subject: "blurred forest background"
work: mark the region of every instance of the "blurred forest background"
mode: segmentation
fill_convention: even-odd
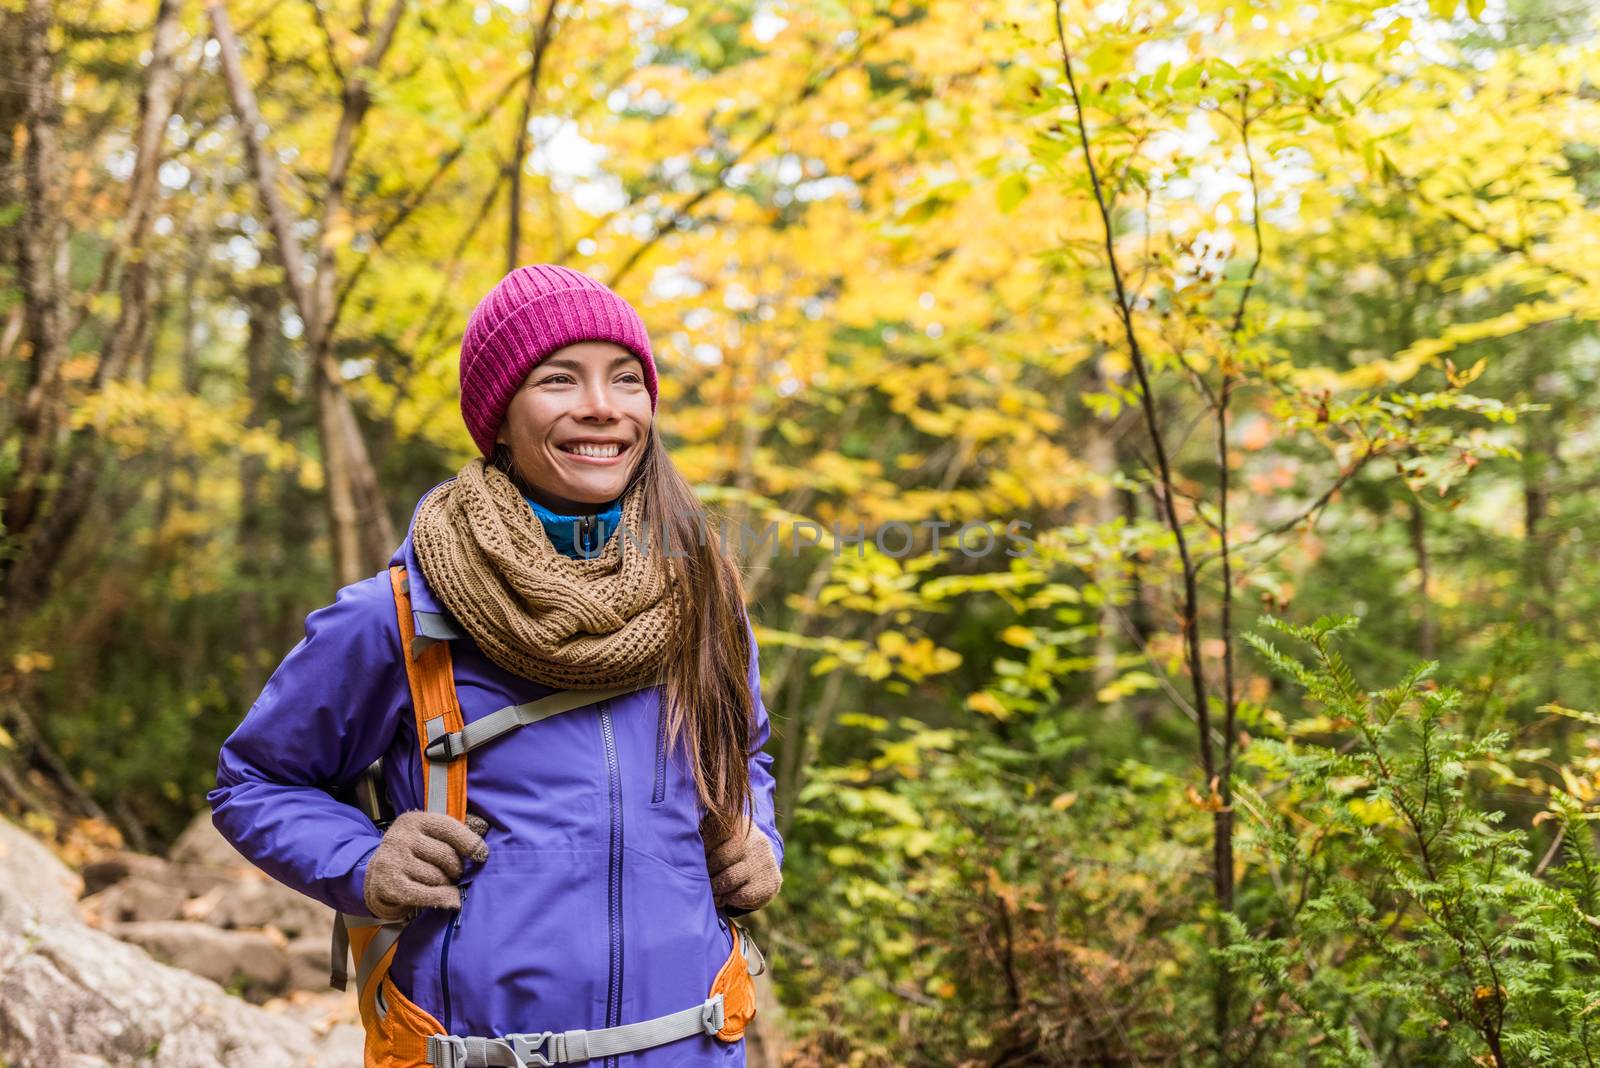
[[[315,607],[384,564],[417,497],[472,456],[455,393],[459,334],[474,303],[512,264],[556,261],[596,275],[637,304],[657,343],[663,425],[678,461],[715,509],[750,524],[806,519],[866,542],[794,547],[747,561],[788,844],[785,893],[759,920],[797,1065],[1593,1065],[1600,1056],[1600,852],[1600,466],[1600,11],[1581,0],[1035,2],[538,0],[428,4],[391,0],[4,0],[0,55],[0,804],[60,843],[90,825],[160,850],[204,804],[218,749]],[[1028,522],[1033,553],[961,551],[956,526]],[[872,535],[890,521],[913,524],[915,553],[880,552]]]

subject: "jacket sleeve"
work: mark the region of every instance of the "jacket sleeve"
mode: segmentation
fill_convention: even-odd
[[[772,771],[773,756],[765,750],[770,737],[770,724],[768,712],[762,699],[759,666],[759,652],[754,631],[747,616],[746,621],[750,644],[750,681],[755,717],[754,749],[749,761],[749,775],[756,825],[770,838],[780,870],[784,859],[784,842],[777,828],[775,806],[776,781]]]
[[[251,708],[220,750],[216,788],[208,794],[215,826],[239,852],[275,879],[340,911],[370,916],[363,899],[366,863],[382,835],[362,811],[333,797],[327,788],[349,783],[390,747],[407,700],[392,590],[386,574],[341,588],[333,602],[306,617],[304,636],[274,671]]]

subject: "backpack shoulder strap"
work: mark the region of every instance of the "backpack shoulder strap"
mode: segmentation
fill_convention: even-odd
[[[444,764],[427,759],[429,741],[463,729],[464,721],[457,695],[448,640],[417,643],[406,569],[398,564],[389,569],[423,769],[424,808],[464,821],[466,816],[466,762],[464,757]],[[340,990],[347,985],[346,959],[352,954],[355,960],[359,1011],[370,1040],[388,1010],[379,994],[407,921],[378,921],[369,917],[337,913],[333,929],[331,985]]]
[[[445,813],[459,820],[465,820],[467,797],[467,769],[465,757],[446,762],[429,761],[427,751],[430,743],[446,734],[463,730],[464,721],[456,691],[449,641],[427,642],[420,652],[415,649],[415,626],[412,613],[407,572],[403,564],[390,567],[401,641],[414,713],[424,779],[423,799],[426,810]]]

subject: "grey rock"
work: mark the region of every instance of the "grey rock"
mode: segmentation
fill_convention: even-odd
[[[97,894],[84,898],[81,904],[84,913],[95,918],[102,924],[117,922],[172,920],[179,918],[188,895],[184,888],[174,883],[153,880],[144,876],[131,876],[109,886]]]
[[[211,925],[226,928],[275,928],[291,939],[309,934],[329,932],[334,919],[333,911],[324,905],[264,876],[252,872],[232,884],[204,909],[198,899],[189,915]]]
[[[204,924],[176,920],[122,923],[109,927],[108,932],[123,940],[142,947],[159,960],[225,985],[238,986],[258,996],[283,990],[289,974],[289,957],[285,947],[266,932],[225,930]]]
[[[84,893],[92,896],[126,880],[135,879],[178,887],[191,896],[203,893],[217,886],[229,885],[239,879],[242,872],[250,870],[241,865],[218,866],[201,863],[178,863],[159,857],[128,851],[124,851],[97,858],[83,868]]]
[[[291,990],[321,991],[330,989],[330,932],[303,936],[291,942],[287,949],[290,963],[287,988]]]
[[[229,994],[211,980],[159,963],[142,949],[82,924],[76,904],[81,881],[27,833],[0,819],[0,1063],[12,1068],[191,1068],[294,1068],[360,1065],[361,1030],[346,1023],[317,1029],[295,1015],[265,1011]]]
[[[174,862],[222,867],[249,867],[249,863],[214,827],[209,809],[204,809],[194,817],[169,850],[168,857]]]
[[[118,854],[91,861],[83,866],[81,873],[84,884],[84,895],[94,895],[124,879],[128,878],[131,873],[131,867],[125,856]]]
[[[82,888],[82,881],[39,841],[7,821],[0,819],[0,931],[19,928],[25,920],[36,918],[42,922],[61,923],[76,923],[78,918],[75,900]],[[5,958],[0,954],[0,967]]]

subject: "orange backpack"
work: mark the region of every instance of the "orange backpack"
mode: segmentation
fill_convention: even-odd
[[[430,1064],[450,1068],[466,1062],[455,1057],[463,1038],[447,1036],[438,1020],[403,995],[388,974],[406,920],[383,922],[372,917],[339,913],[334,923],[332,986],[345,990],[347,955],[355,960],[358,1004],[366,1035],[364,1068],[417,1068]],[[389,569],[424,773],[423,805],[426,810],[443,812],[464,823],[467,811],[467,746],[441,760],[430,757],[429,746],[447,735],[458,735],[466,727],[457,695],[448,640],[417,642],[405,566],[396,564]],[[716,1029],[705,1027],[725,1042],[739,1041],[755,1011],[753,976],[764,971],[764,962],[746,930],[723,913],[734,935],[732,951],[713,981],[707,1003],[721,995]],[[364,809],[378,822],[384,805],[381,762],[369,770],[358,792]],[[626,687],[606,692],[568,691],[545,700],[554,702],[544,716],[632,690]]]

